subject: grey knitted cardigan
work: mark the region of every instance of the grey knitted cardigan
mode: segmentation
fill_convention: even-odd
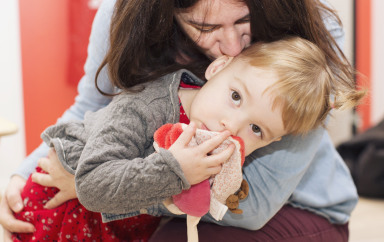
[[[153,134],[162,124],[179,122],[179,109],[178,90],[181,77],[187,83],[202,85],[203,81],[197,78],[191,73],[185,70],[180,70],[155,81],[143,84],[144,90],[137,93],[129,93],[125,92],[114,97],[108,106],[95,112],[87,112],[83,122],[75,121],[58,124],[48,128],[40,135],[48,145],[55,148],[60,161],[65,169],[70,173],[75,174],[76,190],[80,202],[90,211],[119,214],[132,212],[161,202],[166,198],[179,193],[190,186],[184,175],[178,162],[168,150],[161,149],[159,153],[154,153],[153,142]]]

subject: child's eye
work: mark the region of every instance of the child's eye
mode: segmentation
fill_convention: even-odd
[[[252,132],[256,134],[256,135],[260,137],[261,135],[262,137],[262,132],[260,128],[258,128],[260,127],[254,124],[249,125],[251,126]]]
[[[239,93],[235,91],[232,91],[231,93],[231,97],[233,101],[235,104],[235,105],[239,105],[241,100],[241,97]]]

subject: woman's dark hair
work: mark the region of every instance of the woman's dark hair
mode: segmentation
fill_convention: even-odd
[[[187,68],[202,78],[206,68],[211,61],[200,51],[198,46],[182,31],[174,19],[174,13],[187,10],[200,0],[117,0],[112,18],[110,32],[110,48],[97,72],[95,81],[97,87],[97,78],[102,68],[107,66],[109,78],[114,86],[127,90],[138,84],[154,80],[164,75],[182,68]],[[329,65],[336,75],[341,71],[349,77],[353,76],[352,68],[326,28],[323,21],[323,17],[333,17],[340,21],[334,12],[318,0],[238,0],[245,2],[249,6],[251,21],[252,42],[261,41],[268,42],[278,40],[288,36],[299,36],[316,44],[325,52]],[[348,82],[341,77],[336,80]],[[107,94],[98,89],[102,94]]]

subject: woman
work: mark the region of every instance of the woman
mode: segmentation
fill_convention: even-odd
[[[107,77],[107,70],[112,82],[118,79],[129,79],[134,84],[150,80],[181,67],[186,67],[196,73],[201,75],[210,61],[224,54],[235,56],[253,41],[270,41],[279,39],[288,35],[297,35],[316,43],[327,55],[329,64],[339,76],[335,81],[344,81],[343,75],[351,76],[353,71],[338,48],[334,39],[342,41],[343,33],[336,16],[317,0],[284,1],[278,0],[220,1],[216,0],[198,1],[150,1],[146,0],[136,1],[117,1],[116,15],[112,19],[110,50],[107,42],[114,1],[104,1],[98,12],[94,22],[89,49],[89,54],[85,67],[86,73],[79,85],[79,94],[74,105],[62,116],[61,121],[75,118],[82,119],[85,110],[96,110],[108,103],[110,99],[98,94],[93,81],[97,71],[100,90],[109,93],[114,92]],[[252,154],[244,169],[244,176],[250,185],[252,195],[239,206],[245,212],[240,217],[228,215],[219,223],[258,231],[251,231],[230,227],[222,227],[208,223],[200,223],[205,229],[198,228],[201,239],[209,238],[212,242],[211,235],[220,236],[227,241],[233,235],[237,236],[233,240],[286,240],[290,239],[308,241],[310,237],[316,241],[347,241],[348,233],[347,224],[350,212],[357,202],[357,195],[351,179],[335,150],[325,129],[319,129],[304,137],[291,137],[287,140]],[[10,210],[20,211],[22,205],[18,199],[26,178],[32,171],[38,158],[46,156],[47,148],[41,146],[29,158],[12,178],[0,208],[0,222],[7,231],[27,232],[33,229],[30,224],[16,222]],[[73,178],[69,177],[65,179],[55,177],[57,167],[43,159],[39,165],[51,175],[34,175],[34,180],[44,185],[57,186],[62,191],[46,206],[50,208],[76,196],[73,187]],[[173,220],[156,235],[155,241],[159,241],[165,232],[167,239],[178,237],[171,231],[178,226],[178,220]],[[320,193],[315,185],[331,181],[343,184],[339,191],[330,191],[323,188]],[[282,171],[277,180],[268,172],[277,167],[283,171],[290,170],[289,175]],[[340,167],[341,176],[332,177],[330,168],[336,166]],[[324,172],[324,176],[316,176],[319,169]],[[307,164],[304,169],[296,169],[303,164]],[[97,70],[100,64],[105,67]],[[204,219],[213,221],[209,216]],[[338,204],[334,208],[329,204]],[[211,233],[219,229],[220,233]]]

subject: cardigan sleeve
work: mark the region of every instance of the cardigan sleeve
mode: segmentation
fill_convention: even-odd
[[[159,153],[154,153],[153,142],[153,134],[160,125],[155,121],[160,119],[152,117],[153,112],[148,106],[136,101],[127,105],[110,105],[94,119],[96,123],[89,132],[89,137],[80,158],[78,167],[75,175],[76,189],[80,202],[88,209],[92,211],[121,214],[130,212],[159,203],[166,198],[179,193],[184,189],[188,189],[191,185],[186,180],[179,164],[170,152],[162,149]]]

